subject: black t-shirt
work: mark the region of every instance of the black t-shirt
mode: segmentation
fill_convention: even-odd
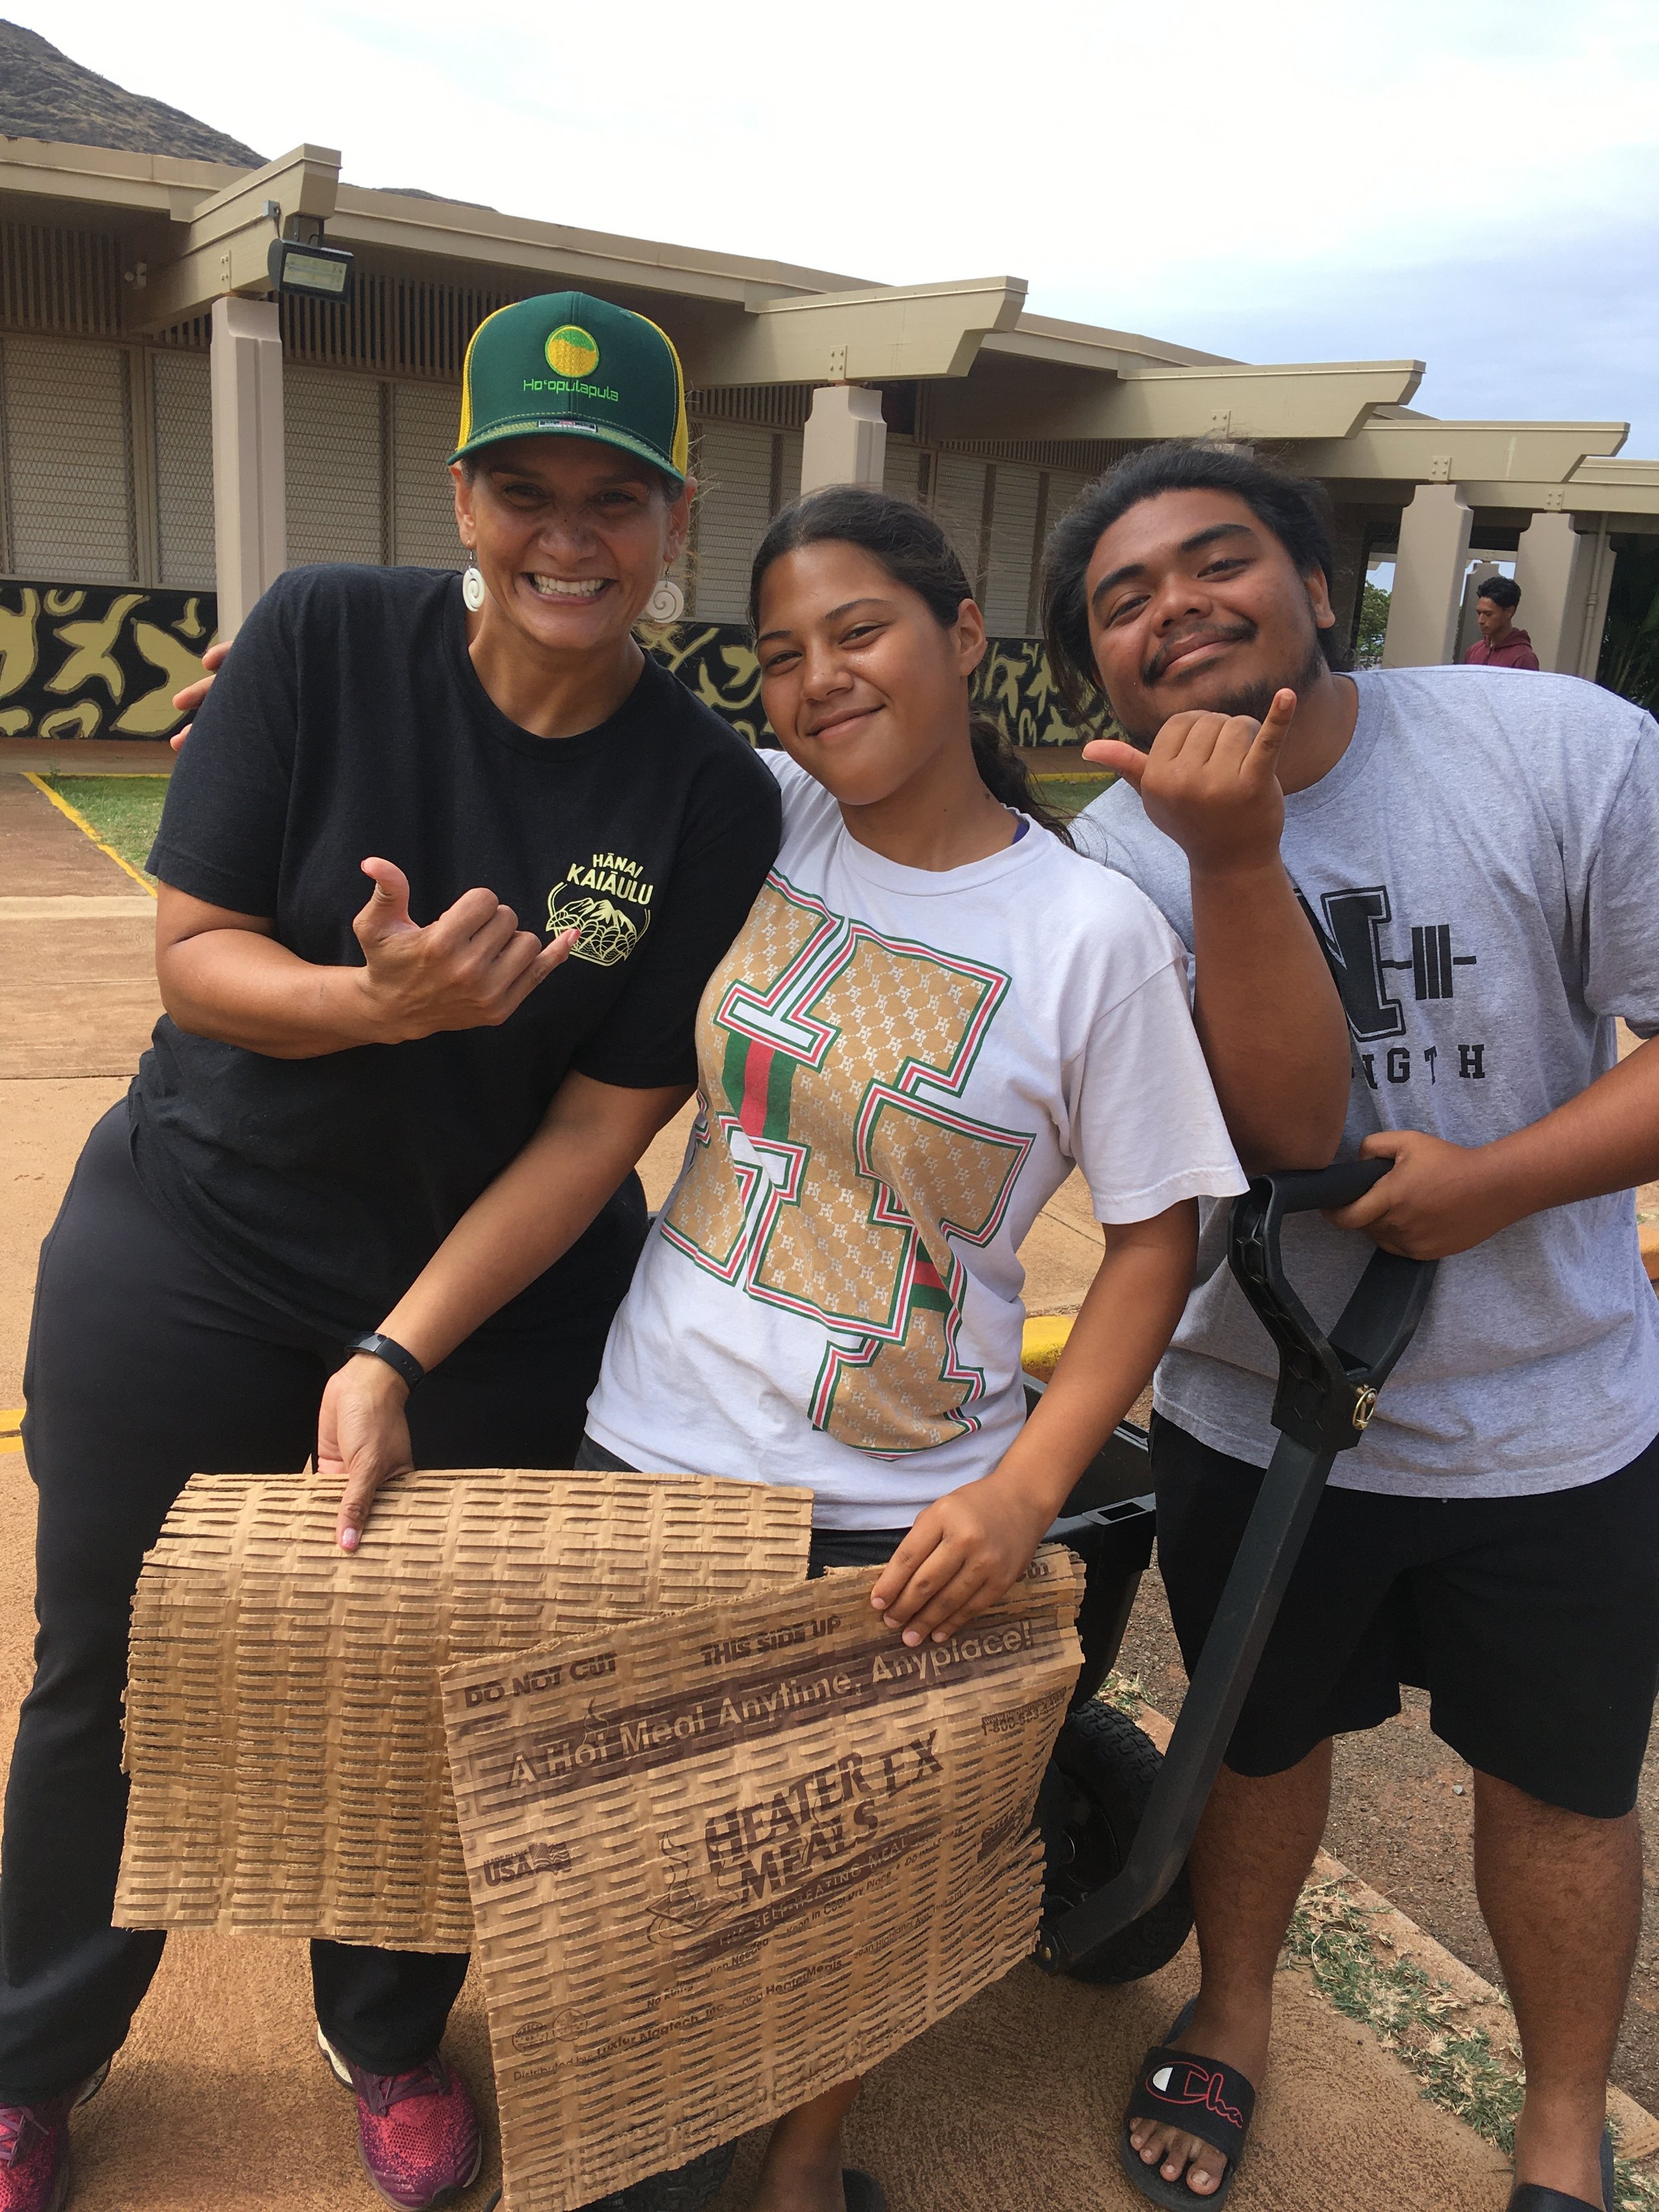
[[[369,854],[393,860],[409,876],[412,919],[428,924],[472,886],[492,890],[534,931],[583,924],[581,950],[541,983],[504,1024],[289,1061],[185,1033],[164,1016],[130,1094],[135,1160],[144,1186],[205,1257],[284,1313],[343,1337],[375,1326],[470,1204],[530,1138],[567,1070],[623,1087],[654,1087],[695,1080],[694,1014],[704,982],[746,915],[779,846],[776,782],[734,732],[652,660],[617,714],[580,736],[543,740],[507,720],[488,696],[469,659],[459,576],[417,570],[324,566],[285,574],[249,616],[176,766],[149,866],[163,882],[217,906],[274,920],[277,941],[311,963],[362,965],[350,923],[373,889],[358,864]],[[508,1312],[523,1310],[582,1267],[580,1245]]]

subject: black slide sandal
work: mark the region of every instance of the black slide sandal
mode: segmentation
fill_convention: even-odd
[[[1614,2212],[1615,2196],[1614,2155],[1610,2130],[1603,2130],[1600,2157],[1603,2203],[1601,2209],[1589,2205],[1585,2200],[1535,2184],[1517,2184],[1510,2197],[1508,2212]]]
[[[881,2186],[875,2178],[863,2169],[842,2168],[842,2186],[847,2212],[888,2212],[887,2200]]]
[[[1231,2187],[1254,2113],[1256,2091],[1243,2075],[1224,2063],[1170,2047],[1190,2022],[1196,2003],[1188,2002],[1169,2031],[1165,2044],[1147,2051],[1123,2120],[1120,2141],[1120,2163],[1124,2174],[1144,2197],[1172,2212],[1198,2205],[1223,2205]],[[1188,2188],[1184,2174],[1173,2182],[1164,2180],[1157,2165],[1145,2162],[1131,2143],[1129,2128],[1136,2118],[1176,2126],[1208,2144],[1228,2161],[1216,2191],[1203,2197]],[[1521,2207],[1516,2212],[1553,2212],[1553,2207]]]

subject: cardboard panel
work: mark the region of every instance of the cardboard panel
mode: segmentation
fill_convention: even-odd
[[[444,1715],[490,2027],[510,2212],[568,2212],[726,2142],[877,2063],[1030,1954],[1041,1913],[1042,1850],[1030,1826],[1036,1790],[1080,1662],[1073,1624],[1084,1575],[1073,1553],[1052,1547],[999,1606],[947,1641],[908,1650],[868,1605],[879,1569],[833,1574],[799,1589],[445,1669]]]
[[[470,1948],[472,1920],[447,1771],[438,1668],[479,1653],[504,1654],[550,1638],[801,1583],[810,1541],[811,1492],[731,1481],[629,1474],[474,1471],[412,1474],[382,1492],[357,1554],[343,1554],[332,1540],[338,1483],[311,1474],[278,1478],[197,1475],[180,1496],[144,1566],[135,1598],[125,1759],[133,1784],[114,1917],[117,1924],[307,1936],[435,1952]]]

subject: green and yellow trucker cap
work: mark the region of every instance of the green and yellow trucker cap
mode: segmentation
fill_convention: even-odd
[[[687,474],[689,437],[683,373],[675,347],[657,325],[639,314],[580,292],[568,291],[524,300],[492,313],[474,331],[465,359],[459,441],[452,461],[495,442],[529,435],[570,435],[605,442],[650,463],[669,477],[677,492]]]

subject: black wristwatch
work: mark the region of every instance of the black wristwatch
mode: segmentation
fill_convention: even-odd
[[[380,1333],[371,1333],[348,1342],[349,1352],[368,1354],[383,1361],[399,1375],[410,1390],[424,1379],[426,1370],[414,1355],[392,1338]]]

